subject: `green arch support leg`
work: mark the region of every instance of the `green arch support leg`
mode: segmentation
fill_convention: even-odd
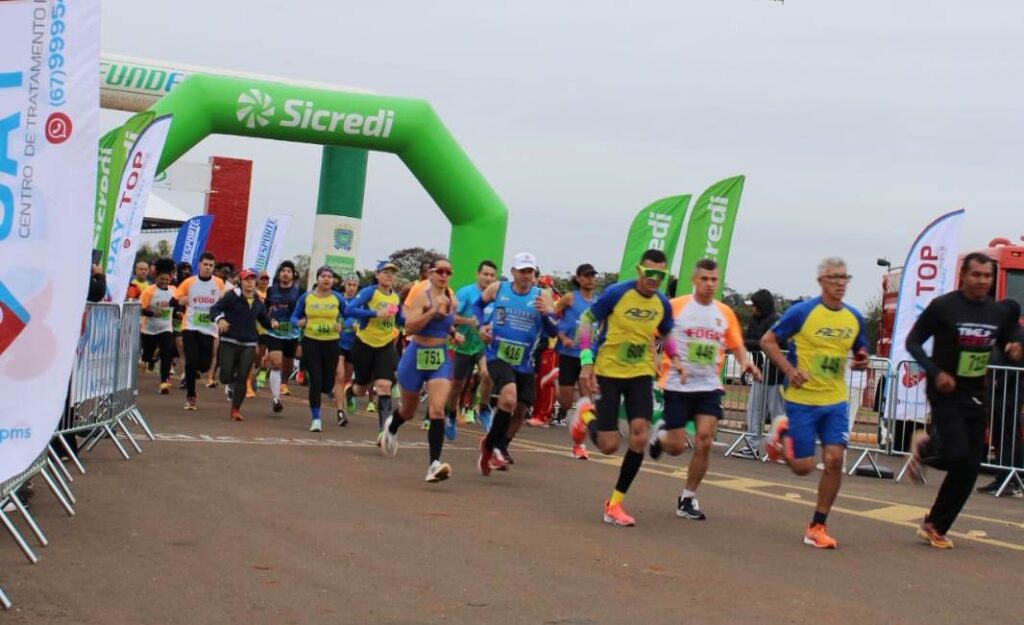
[[[420,100],[345,92],[264,81],[197,74],[188,78],[151,108],[157,113],[174,115],[159,167],[161,171],[210,134],[223,134],[356,148],[394,153],[403,161],[452,224],[449,248],[457,285],[471,282],[479,260],[490,259],[500,265],[503,258],[508,215],[506,207],[426,102]]]

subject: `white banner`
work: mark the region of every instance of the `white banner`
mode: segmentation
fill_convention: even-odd
[[[78,341],[89,280],[99,132],[99,0],[13,0],[0,2],[0,482],[24,470],[47,446],[61,416],[68,381]]]
[[[905,348],[905,341],[912,327],[921,313],[934,298],[955,289],[956,283],[959,242],[964,210],[960,209],[941,216],[925,228],[912,245],[902,271],[890,352],[893,365],[897,367],[901,361],[914,361]],[[925,421],[928,408],[924,390],[926,375],[916,364],[897,379],[896,400],[896,417],[901,420]],[[931,341],[924,347],[931,354]]]
[[[107,292],[112,302],[123,302],[131,279],[136,255],[140,244],[139,239],[147,201],[157,167],[171,122],[171,115],[155,118],[140,134],[128,155],[121,175],[107,257]]]
[[[177,161],[155,177],[153,188],[173,191],[199,193],[210,193],[213,168],[211,163],[189,162]]]
[[[271,274],[275,271],[280,259],[288,226],[291,220],[291,215],[273,215],[265,218],[261,228],[252,231],[246,248],[244,267],[259,272],[266,271]]]
[[[311,273],[321,266],[330,266],[337,273],[342,276],[355,271],[356,256],[359,248],[361,219],[351,217],[328,214],[316,214],[314,224],[314,236],[310,267]],[[310,276],[310,285],[315,280],[315,276]]]

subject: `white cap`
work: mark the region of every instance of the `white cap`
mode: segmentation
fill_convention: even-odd
[[[530,268],[538,271],[538,267],[536,259],[533,254],[526,252],[522,252],[515,255],[512,265],[512,269],[519,270]]]

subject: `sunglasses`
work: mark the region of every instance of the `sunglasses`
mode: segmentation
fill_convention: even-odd
[[[440,276],[447,277],[452,275],[452,270],[447,268],[434,268],[429,271]]]
[[[645,267],[641,265],[637,265],[637,269],[640,270],[645,278],[660,281],[664,280],[667,275],[667,272],[663,270]]]

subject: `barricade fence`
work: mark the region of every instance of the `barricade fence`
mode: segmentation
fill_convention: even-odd
[[[51,443],[27,469],[0,484],[0,520],[31,564],[38,562],[38,557],[7,511],[16,511],[41,547],[49,543],[18,492],[37,477],[43,480],[69,516],[74,516],[76,501],[70,485],[74,478],[62,461],[62,456],[75,466],[80,474],[86,473],[76,448],[91,450],[102,440],[109,439],[126,461],[131,457],[119,438],[120,433],[139,454],[143,450],[128,428],[127,421],[139,425],[150,440],[154,438],[148,424],[136,404],[138,366],[141,344],[140,331],[141,307],[136,301],[121,305],[106,303],[91,303],[86,306],[81,337],[76,349],[64,415]],[[11,607],[8,598],[0,591],[0,607]],[[76,445],[78,436],[84,436],[81,446]]]

